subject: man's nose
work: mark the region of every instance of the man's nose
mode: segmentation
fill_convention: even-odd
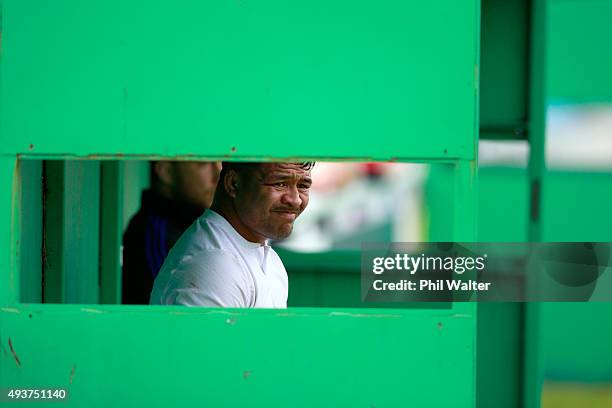
[[[283,204],[290,205],[292,208],[299,209],[302,203],[302,200],[299,193],[297,186],[290,186],[283,195],[281,199]]]

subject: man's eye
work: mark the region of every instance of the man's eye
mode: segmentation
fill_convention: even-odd
[[[299,189],[308,190],[310,187],[310,185],[304,184],[300,184],[298,187]]]
[[[273,184],[277,187],[286,187],[287,185],[287,184],[283,182],[280,182]]]

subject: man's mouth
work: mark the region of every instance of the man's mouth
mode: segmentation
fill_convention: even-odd
[[[288,210],[274,210],[272,211],[278,215],[278,216],[288,220],[292,221],[296,219],[298,214],[296,211]]]

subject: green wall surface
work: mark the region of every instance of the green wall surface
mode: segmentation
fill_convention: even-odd
[[[612,67],[612,54],[610,48],[612,9],[612,0],[551,0],[550,13],[550,35],[549,57],[551,64],[549,75],[549,97],[552,103],[562,103],[567,104],[597,102],[612,102],[612,78],[610,74]]]
[[[466,385],[473,360],[472,322],[470,316],[449,312],[438,312],[425,317],[420,311],[395,311],[383,314],[364,310],[303,309],[299,311],[213,310],[201,308],[169,307],[132,307],[128,313],[120,306],[78,308],[58,304],[54,308],[24,307],[15,312],[2,312],[2,350],[1,380],[4,386],[64,387],[69,389],[70,399],[60,405],[73,407],[146,406],[222,406],[311,407],[396,406],[406,403],[427,407],[471,406],[473,389]],[[45,404],[38,401],[24,406],[57,406],[57,402]],[[45,333],[44,341],[31,333]],[[7,346],[10,338],[12,350]]]
[[[3,133],[10,135],[0,147],[0,153],[12,153],[104,157],[108,155],[131,155],[236,158],[308,157],[379,160],[450,158],[475,158],[479,16],[478,0],[412,2],[385,0],[373,4],[367,1],[250,2],[178,1],[123,1],[85,2],[74,0],[48,3],[31,0],[6,0],[3,4],[4,27],[2,43]],[[410,143],[410,150],[396,150],[396,146]]]
[[[106,159],[200,158],[274,160],[298,159],[440,161],[453,165],[455,240],[473,240],[477,210],[475,205],[480,3],[476,0],[385,1],[233,2],[195,1],[63,1],[4,0],[2,6],[0,186],[0,272],[0,385],[6,387],[67,387],[71,396],[66,406],[281,406],[383,406],[474,407],[476,398],[476,305],[455,303],[446,308],[294,308],[286,310],[211,310],[203,308],[102,305],[27,304],[19,302],[21,259],[32,254],[18,251],[25,208],[21,206],[22,190],[31,188],[21,177],[16,159],[59,159],[47,198],[55,199],[42,222],[55,245],[57,278],[48,282],[60,299],[91,302],[111,300],[118,292],[112,278],[99,276],[101,289],[89,287],[95,280],[88,267],[83,284],[92,297],[73,296],[65,281],[77,271],[64,266],[84,263],[86,258],[69,259],[69,248],[82,248],[94,264],[103,252],[102,271],[116,272],[117,226],[122,226],[121,179],[131,170],[99,165]],[[71,218],[88,223],[95,212],[106,221],[95,238],[94,227],[81,232]],[[78,184],[79,168],[87,173]]]
[[[612,319],[612,303],[548,303],[543,305],[543,342],[546,346],[546,376],[552,380],[612,382]],[[550,174],[544,208],[545,216],[550,221],[545,223],[544,236],[547,241],[579,241],[612,242],[612,173],[562,172],[558,174]],[[605,273],[612,273],[611,267]]]
[[[530,3],[526,0],[482,0],[480,86],[480,109],[479,114],[481,138],[504,139],[525,138],[529,90],[528,85],[529,75],[529,25]]]
[[[2,5],[2,133],[0,178],[7,187],[0,192],[1,243],[7,256],[0,256],[0,298],[9,300],[0,312],[0,383],[14,385],[69,386],[72,406],[111,406],[120,401],[137,406],[198,405],[204,400],[214,405],[329,406],[371,405],[473,406],[477,351],[480,406],[519,406],[522,374],[520,307],[509,305],[479,306],[479,326],[475,331],[476,311],[472,305],[402,309],[337,309],[358,306],[356,273],[345,273],[346,265],[358,265],[351,255],[325,254],[292,277],[291,306],[320,305],[331,309],[296,308],[289,311],[199,311],[180,308],[120,308],[111,306],[17,305],[16,292],[35,300],[39,293],[30,285],[20,289],[15,256],[38,246],[38,236],[16,246],[19,228],[34,228],[15,214],[16,192],[26,172],[15,173],[15,154],[36,158],[150,158],[166,156],[264,160],[297,157],[364,160],[475,159],[478,79],[481,93],[480,125],[484,135],[493,138],[524,138],[529,109],[529,2],[483,1],[483,41],[478,44],[479,1],[378,2],[290,3],[206,2],[55,2],[5,0]],[[608,68],[612,65],[607,48],[611,1],[548,1],[548,94],[553,102],[599,102],[612,100]],[[541,318],[548,379],[611,381],[609,308],[607,304],[544,304]],[[610,240],[610,174],[557,172],[545,175],[542,230],[544,240]],[[521,241],[527,239],[528,187],[525,170],[485,168],[481,170],[479,240]],[[448,170],[433,169],[428,216],[431,240],[452,240],[465,234],[473,217],[459,218],[455,200],[465,198],[450,165]],[[94,238],[79,242],[95,258]],[[91,274],[82,282],[95,292]],[[160,384],[180,393],[174,399]],[[286,262],[299,270],[300,259]],[[482,66],[478,62],[478,47],[483,49]],[[130,196],[131,209],[138,198]],[[279,388],[272,397],[266,391]]]
[[[541,327],[546,378],[551,380],[612,382],[612,323],[610,319],[612,305],[608,303],[552,303],[542,303]],[[581,241],[612,242],[612,173],[604,172],[557,170],[546,173],[543,195],[543,240],[550,242]],[[479,174],[479,241],[524,241],[527,234],[527,223],[525,219],[528,208],[526,170],[518,168],[481,167]],[[479,334],[481,340],[486,336],[492,341],[481,341],[481,348],[488,348],[486,364],[504,365],[507,370],[504,374],[509,382],[514,380],[507,371],[518,370],[519,355],[513,354],[507,355],[504,351],[516,349],[508,346],[509,342],[519,342],[518,329],[515,324],[516,307],[511,304],[484,305],[498,310],[491,317],[500,322],[494,330]],[[445,209],[445,204],[452,201],[452,189],[448,188],[449,171],[442,166],[435,166],[427,185],[427,202],[429,210],[431,240],[444,240],[445,225],[452,224],[452,218]],[[490,312],[480,307],[479,314],[482,319]],[[495,384],[491,384],[491,389],[498,389]],[[516,397],[508,394],[509,400]],[[612,273],[611,267],[605,273]]]
[[[612,35],[612,0],[584,0],[580,1],[552,0],[550,10],[550,37],[549,58],[551,62],[549,73],[549,99],[552,104],[612,103],[612,53],[609,48]],[[543,341],[546,346],[546,373],[548,380],[575,381],[612,382],[612,324],[610,318],[612,314],[612,305],[605,303],[548,303],[543,305]],[[612,175],[608,173],[565,172],[549,176],[544,213],[549,222],[544,223],[543,233],[547,241],[589,241],[612,242]]]

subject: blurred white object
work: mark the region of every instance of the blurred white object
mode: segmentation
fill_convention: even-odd
[[[599,105],[566,105],[549,107],[547,115],[547,128],[546,155],[547,167],[557,169],[590,169],[594,170],[607,169],[612,169],[612,104],[601,104]]]
[[[546,156],[546,164],[549,169],[586,170],[612,170],[612,104],[601,104],[599,105],[566,105],[549,107],[547,113]],[[479,165],[484,166],[506,166],[526,168],[529,160],[529,146],[526,140],[481,140],[479,144]]]

